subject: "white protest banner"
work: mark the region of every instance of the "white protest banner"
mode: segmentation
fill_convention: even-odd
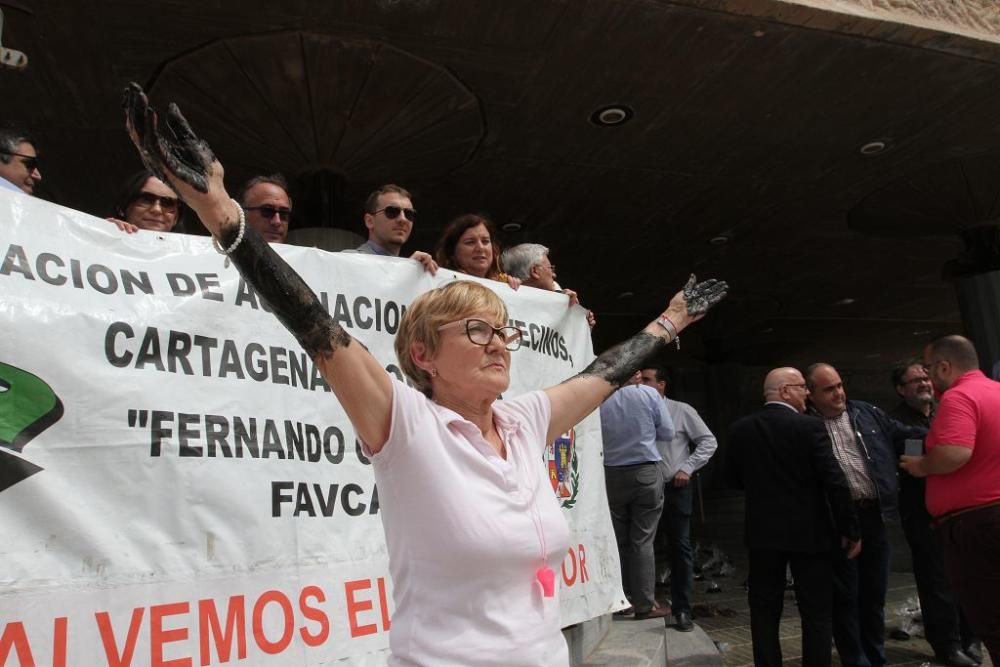
[[[23,195],[0,190],[0,563],[0,665],[273,665],[384,665],[393,610],[375,478],[345,415],[307,356],[206,238],[148,232],[126,235],[107,222]],[[593,414],[550,448],[548,466],[575,538],[559,572],[563,624],[574,624],[607,612],[621,601],[618,561],[605,498],[599,420]],[[400,378],[392,344],[401,316],[413,298],[428,289],[461,276],[446,270],[431,278],[413,261],[276,245],[278,251],[320,295],[337,321]],[[580,371],[593,357],[582,308],[566,306],[565,296],[486,281],[507,302],[512,321],[525,331],[525,345],[513,355],[510,396],[556,383]]]

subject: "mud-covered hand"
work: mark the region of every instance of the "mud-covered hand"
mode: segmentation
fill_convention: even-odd
[[[125,88],[123,99],[128,134],[137,148],[145,165],[162,180],[167,183],[190,205],[197,211],[221,200],[228,201],[223,184],[223,168],[207,143],[195,134],[177,106],[172,103],[168,108],[163,129],[159,125],[158,113],[150,106],[147,96],[139,85],[133,82]]]
[[[694,274],[692,274],[683,289],[675,294],[671,299],[663,316],[669,320],[679,333],[690,324],[703,318],[709,309],[715,305],[727,295],[728,285],[725,281],[714,279],[698,282]]]
[[[725,281],[714,279],[698,282],[695,275],[691,274],[683,289],[683,298],[689,315],[696,317],[703,315],[711,308],[722,300],[728,294],[728,285]]]

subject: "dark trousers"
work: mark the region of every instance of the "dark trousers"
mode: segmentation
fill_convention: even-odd
[[[947,579],[944,562],[944,553],[940,532],[933,529],[931,525],[932,519],[922,504],[924,494],[920,494],[921,506],[907,505],[901,502],[903,531],[911,551],[913,571],[918,593],[926,639],[937,655],[942,656],[967,646],[976,641],[974,634],[958,607]]]
[[[843,667],[882,667],[886,662],[884,643],[885,628],[884,609],[888,580],[890,553],[886,531],[877,502],[856,505],[861,529],[862,551],[856,559],[847,559],[844,551],[838,547],[834,556],[834,587],[833,630],[835,643]]]
[[[690,538],[690,525],[693,502],[693,480],[683,487],[674,487],[671,480],[665,480],[663,509],[658,528],[658,535],[662,534],[668,539],[669,558],[671,573],[671,605],[674,614],[691,613],[691,597],[693,585],[693,557]]]
[[[945,521],[940,528],[944,548],[946,573],[963,611],[974,631],[986,645],[994,665],[1000,665],[1000,565],[1000,506],[991,506],[957,515]]]
[[[624,466],[605,466],[605,472],[608,500],[621,563],[623,587],[636,611],[640,613],[648,612],[654,606],[655,576],[655,557],[653,543],[657,526],[663,506],[663,485],[660,467],[655,463]]]
[[[751,615],[751,631],[755,667],[781,667],[782,655],[779,639],[779,627],[783,608],[786,580],[786,567],[790,565],[793,576],[802,629],[802,667],[829,667],[831,663],[832,611],[832,590],[830,584],[832,573],[832,557],[829,552],[801,553],[764,550],[749,550],[749,563],[748,598]]]

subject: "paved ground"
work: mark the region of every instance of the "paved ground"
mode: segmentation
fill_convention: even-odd
[[[705,548],[716,544],[730,559],[735,571],[731,574],[695,582],[693,601],[697,623],[723,648],[723,660],[726,667],[745,667],[753,664],[750,638],[749,615],[743,583],[746,577],[746,557],[742,545],[742,506],[738,499],[725,498],[706,501],[706,521],[702,522],[696,514],[692,526],[692,537]],[[887,633],[906,624],[911,617],[902,612],[916,604],[916,593],[911,573],[905,571],[894,571],[890,578],[886,617]],[[910,665],[933,664],[933,650],[920,636],[905,640],[887,639],[887,653],[890,665]],[[786,665],[801,665],[799,620],[792,593],[786,593],[786,605],[781,630],[784,661]],[[905,545],[899,545],[895,562],[897,569],[905,570],[909,559]],[[707,593],[711,583],[719,584],[720,593]],[[837,654],[833,651],[833,665],[839,665]],[[988,656],[984,664],[990,667]],[[663,597],[668,597],[669,593],[665,591]]]

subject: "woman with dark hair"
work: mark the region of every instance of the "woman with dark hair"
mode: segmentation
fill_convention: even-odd
[[[500,246],[492,222],[481,214],[464,214],[450,221],[444,230],[435,248],[434,257],[440,267],[456,270],[473,276],[505,282],[513,289],[517,289],[521,283],[519,279],[503,273],[500,266]]]
[[[122,190],[112,214],[107,220],[116,225],[119,229],[128,233],[135,233],[141,229],[160,232],[169,232],[174,230],[183,219],[182,205],[176,193],[150,171],[144,169],[130,176]],[[176,231],[183,231],[183,224]]]
[[[602,354],[578,375],[544,390],[496,399],[509,389],[511,354],[520,347],[522,331],[509,325],[506,306],[496,293],[476,281],[455,281],[416,297],[401,319],[395,343],[397,357],[413,387],[398,380],[332,317],[318,297],[247,221],[243,208],[224,191],[224,171],[207,144],[195,135],[175,105],[170,106],[163,130],[139,85],[130,84],[125,101],[128,131],[145,161],[166,177],[212,233],[217,250],[227,256],[272,312],[300,342],[336,396],[372,464],[379,495],[395,604],[389,638],[391,667],[568,667],[569,653],[560,630],[558,570],[569,546],[570,532],[551,487],[542,456],[546,444],[581,421],[633,375],[667,349],[685,327],[698,320],[725,295],[727,285],[719,281],[696,282],[694,277],[672,298],[663,313],[632,338]]]

